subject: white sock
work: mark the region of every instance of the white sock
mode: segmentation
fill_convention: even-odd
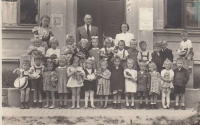
[[[129,106],[129,103],[126,103],[126,106]]]
[[[178,103],[174,104],[177,106],[178,106]]]
[[[181,106],[185,106],[184,103],[181,103]]]
[[[90,92],[90,98],[91,106],[94,106],[94,92]]]
[[[42,102],[42,100],[39,100],[39,102]]]
[[[134,106],[134,103],[132,103],[131,106]]]
[[[37,100],[34,100],[34,102],[37,102]]]

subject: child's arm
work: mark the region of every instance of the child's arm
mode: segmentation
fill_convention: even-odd
[[[30,55],[31,55],[32,51],[36,50],[38,49],[34,46],[30,46],[27,51],[27,54]]]
[[[105,79],[110,79],[111,73],[109,70],[107,73],[107,75],[103,76],[105,75],[100,74],[100,78],[101,77]]]
[[[191,48],[188,48],[187,52],[185,56],[185,58],[187,58],[191,50]]]
[[[104,54],[103,50],[100,50],[100,56],[103,57],[107,58],[108,56]]]
[[[13,73],[17,73],[19,75],[21,72],[19,68],[16,68],[13,72]]]
[[[70,77],[77,72],[76,70],[72,71],[71,72],[70,67],[67,72],[67,76]]]
[[[128,71],[124,70],[124,77],[130,79],[134,78],[132,77],[128,75],[127,76],[127,72]]]

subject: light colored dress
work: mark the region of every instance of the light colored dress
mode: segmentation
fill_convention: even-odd
[[[166,79],[171,79],[169,78],[173,79],[174,77],[174,72],[171,68],[170,70],[163,69],[161,72],[161,76],[165,78]],[[168,92],[172,87],[173,89],[173,84],[171,81],[170,83],[166,82],[165,83],[162,79],[161,83],[162,91]]]
[[[131,79],[125,78],[125,92],[127,92],[128,94],[128,92],[132,93],[136,93],[137,91],[137,83],[132,81]],[[132,76],[131,77],[135,78],[136,80],[137,76],[137,71],[133,69],[125,69],[124,71],[124,75],[128,73]]]
[[[69,79],[67,83],[67,87],[71,88],[76,87],[82,87],[83,85],[83,77],[79,76],[72,75]],[[82,67],[79,66],[75,68],[76,67],[70,66],[69,68],[68,66],[67,73],[70,73],[74,71],[74,70],[78,70],[77,71],[82,73],[85,74],[84,69],[83,71]]]
[[[150,72],[151,77],[151,81],[150,90],[149,94],[155,93],[160,94],[161,81],[161,77],[159,73],[160,72],[153,71],[155,72]]]
[[[51,57],[52,54],[58,55],[57,56],[58,59],[60,56],[60,49],[58,49],[56,48],[55,50],[51,48],[49,48],[46,53],[46,57]]]
[[[99,78],[98,79],[98,84],[97,91],[97,95],[110,95],[110,79],[105,79],[101,77]],[[108,77],[112,76],[111,75],[111,73],[107,68],[106,70],[102,71],[101,72],[102,75]]]
[[[61,67],[59,65],[58,69],[57,67],[55,71],[58,73],[59,78],[58,76],[58,93],[69,93],[69,92],[66,86],[68,80],[67,73],[67,66]]]

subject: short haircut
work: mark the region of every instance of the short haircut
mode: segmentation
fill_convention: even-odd
[[[184,59],[182,57],[178,57],[180,58],[177,58],[176,62],[177,60],[177,62],[180,61],[184,62]]]
[[[121,41],[124,45],[125,47],[125,41],[124,40],[120,40],[118,43],[118,46]]]
[[[140,63],[139,61],[139,68],[141,66],[145,66],[146,68],[147,64],[145,61],[141,61]]]
[[[90,15],[92,19],[92,15],[88,13],[87,14],[86,13],[84,17],[85,19],[86,15]]]
[[[156,43],[152,46],[155,47],[161,47],[161,44],[160,43]]]
[[[181,33],[181,35],[186,34],[188,35],[188,32],[185,30],[184,29]]]
[[[65,55],[61,55],[58,59],[58,62],[62,60],[67,61],[67,57]]]
[[[42,39],[38,38],[39,37],[35,37],[31,39],[30,42],[35,43],[37,41],[41,42],[42,44]]]
[[[121,28],[123,24],[127,25],[127,31],[129,31],[129,25],[127,23],[123,22],[120,26],[120,30],[122,33],[122,28]]]
[[[151,66],[155,69],[153,70],[157,70],[157,67],[155,63],[154,62],[150,62],[148,65],[149,68]]]
[[[117,60],[119,60],[121,63],[121,59],[117,54],[115,57],[114,55],[113,62]]]
[[[51,47],[52,42],[56,42],[57,46],[59,46],[59,42],[55,37],[51,37],[49,43]]]
[[[139,46],[143,45],[141,44],[146,44],[147,45],[145,41],[140,41]]]
[[[79,64],[79,57],[77,56],[72,56],[69,61],[70,65],[72,65],[74,61],[78,61]]]

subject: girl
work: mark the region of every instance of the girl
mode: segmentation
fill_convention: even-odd
[[[42,45],[45,49],[46,50],[51,47],[49,43],[50,38],[53,36],[52,29],[49,27],[50,17],[46,15],[44,15],[40,18],[40,22],[41,22],[39,27],[34,27],[32,30],[32,31],[36,37],[37,37],[41,38],[43,42],[42,41]]]
[[[111,76],[110,80],[111,80],[110,84],[110,88],[114,95],[114,102],[113,100],[114,105],[113,108],[116,109],[116,108],[121,109],[121,94],[123,90],[124,92],[125,86],[125,79],[123,74],[124,70],[122,66],[120,64],[121,60],[119,56],[115,56],[113,60],[114,64],[114,66],[111,66],[110,70],[111,72]]]
[[[30,46],[27,51],[27,54],[31,56],[31,66],[35,65],[34,60],[34,56],[40,56],[44,57],[45,53],[45,48],[41,46],[42,40],[38,38],[34,38],[30,40],[32,41],[31,42],[34,44]]]
[[[97,95],[100,95],[101,108],[107,109],[105,108],[107,108],[108,96],[110,93],[110,79],[111,73],[107,68],[108,64],[106,60],[101,60],[100,64],[100,68],[98,72],[97,73],[98,80]],[[105,103],[103,106],[103,96],[105,96]]]
[[[74,109],[75,107],[75,98],[77,98],[77,103],[76,108],[79,109],[80,109],[80,104],[79,106],[80,98],[80,89],[83,85],[83,79],[85,78],[85,74],[82,68],[82,67],[79,66],[79,61],[80,61],[78,57],[77,56],[73,56],[70,61],[70,65],[72,66],[68,67],[67,71],[67,75],[69,78],[67,85],[67,87],[71,88],[72,94],[72,105],[71,109]]]
[[[172,82],[174,77],[174,73],[172,69],[172,65],[173,65],[171,61],[168,59],[165,60],[163,66],[164,64],[165,70],[164,68],[161,72],[161,77],[162,81],[161,82],[162,98],[162,105],[164,109],[169,109],[170,107],[170,97],[171,89],[173,89],[173,84]],[[167,104],[166,106],[165,99],[166,97]]]
[[[125,41],[124,40],[120,40],[118,43],[118,48],[119,49],[115,50],[115,55],[119,56],[120,57],[122,61],[121,66],[122,64],[123,68],[126,68],[126,60],[129,54],[128,54],[127,50],[124,49],[125,45]]]
[[[90,57],[94,57],[95,59],[95,66],[94,64],[95,68],[96,69],[98,70],[100,66],[99,67],[100,57],[100,49],[98,48],[98,44],[99,40],[98,42],[98,36],[93,36],[91,42],[92,40],[92,48],[89,52]]]
[[[104,46],[101,50],[100,52],[100,56],[104,59],[106,59],[108,62],[108,66],[109,68],[112,64],[111,63],[111,58],[113,57],[113,53],[114,47],[113,46],[114,42],[113,44],[113,39],[110,37],[106,37],[104,41]]]
[[[67,88],[66,89],[67,80],[68,82],[67,71],[67,62],[66,57],[62,55],[63,56],[60,56],[58,60],[59,66],[57,67],[55,71],[57,72],[59,77],[58,78],[58,88],[59,100],[60,104],[59,105],[59,109],[64,108],[66,109],[67,107],[67,93],[69,92]],[[64,99],[64,107],[62,102],[63,101],[63,97]]]
[[[150,93],[150,98],[151,102],[150,107],[151,109],[155,109],[153,108],[157,109],[159,108],[157,104],[157,96],[160,95],[160,88],[161,78],[160,73],[156,71],[157,67],[155,63],[154,62],[150,62],[148,65],[149,68],[149,72],[151,76],[151,81],[150,90],[149,95]]]
[[[46,106],[45,104],[44,108],[54,109],[55,107],[55,92],[58,91],[57,82],[58,78],[58,74],[57,73],[53,71],[54,63],[52,61],[48,61],[50,62],[47,62],[47,71],[43,73],[43,89],[46,93]],[[52,100],[52,104],[49,108],[49,93],[51,93]]]
[[[28,81],[27,80],[28,84],[24,89],[20,89],[21,94],[20,99],[21,97],[21,104],[20,109],[25,109],[23,108],[29,109],[28,103],[29,101],[29,96],[31,84],[30,78],[31,76],[29,71],[30,67],[30,61],[26,60],[23,61],[22,69],[20,69],[18,68],[13,71],[13,73],[16,73],[20,75],[20,77],[25,77],[29,80]]]
[[[85,105],[84,107],[85,109],[88,108],[88,99],[90,95],[90,97],[91,106],[94,110],[95,109],[94,102],[94,93],[96,86],[96,78],[95,73],[96,75],[96,71],[93,67],[94,62],[94,58],[88,58],[85,63],[86,63],[86,69],[84,69],[85,76],[84,83],[85,99]]]
[[[51,48],[48,49],[46,53],[47,61],[51,61],[50,62],[52,61],[57,64],[58,63],[58,59],[60,56],[60,49],[57,48],[58,45],[59,47],[59,43],[57,39],[53,37],[52,36],[49,43],[51,47]]]
[[[126,106],[127,110],[129,108],[136,109],[135,105],[134,104],[134,95],[137,91],[137,82],[136,84],[137,78],[137,72],[138,71],[134,70],[134,63],[135,63],[133,59],[128,59],[127,62],[127,69],[124,70],[125,84],[125,91],[126,95],[125,96],[126,102]],[[132,103],[131,102],[131,107],[129,107],[129,100],[128,102],[129,93],[131,95],[131,99]]]
[[[89,57],[89,53],[87,49],[88,40],[86,39],[81,39],[80,43],[80,47],[76,49],[76,57],[77,55],[80,59],[79,58],[80,64],[80,65],[84,70],[85,68],[85,62],[88,57]]]

